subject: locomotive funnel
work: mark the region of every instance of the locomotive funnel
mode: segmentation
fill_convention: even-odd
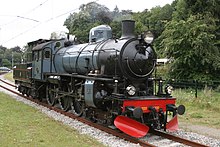
[[[122,34],[121,38],[124,38],[135,37],[134,32],[135,25],[135,21],[131,20],[123,20],[122,23]]]

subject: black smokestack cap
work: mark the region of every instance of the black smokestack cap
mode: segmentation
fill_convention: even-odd
[[[134,32],[135,25],[135,21],[131,20],[123,20],[122,23],[122,34],[121,38],[131,38],[135,37]]]

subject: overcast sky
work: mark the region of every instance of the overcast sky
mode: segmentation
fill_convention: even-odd
[[[49,39],[51,32],[58,32],[62,31],[69,32],[63,25],[64,21],[69,15],[69,13],[77,12],[80,5],[85,4],[92,1],[90,0],[5,0],[1,1],[0,14],[0,45],[4,46],[8,48],[18,46],[22,47],[28,42],[41,38],[45,39]],[[96,0],[97,3],[104,5],[112,11],[117,4],[119,10],[131,10],[134,12],[141,12],[145,9],[150,9],[156,6],[163,6],[166,4],[171,4],[173,0]]]

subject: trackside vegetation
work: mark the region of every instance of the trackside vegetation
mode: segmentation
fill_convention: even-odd
[[[58,147],[62,146],[69,147],[89,147],[91,146],[96,147],[100,147],[105,146],[100,143],[86,135],[81,135],[75,130],[56,121],[46,116],[37,110],[31,107],[20,102],[16,101],[9,96],[5,94],[0,92],[0,97],[1,99],[0,103],[1,107],[0,108],[0,146],[4,147],[9,146],[19,146],[26,147],[33,146]]]
[[[172,96],[177,98],[177,102],[178,104],[182,104],[186,106],[186,113],[183,115],[179,117],[181,122],[182,121],[188,123],[200,125],[203,125],[215,128],[220,128],[220,86],[216,89],[214,89],[206,87],[202,89],[198,90],[197,99],[195,96],[195,89],[189,88],[179,88],[175,88],[173,92]],[[164,75],[167,71],[167,67],[168,65],[164,66],[160,66],[158,71],[158,75]],[[5,76],[6,79],[11,79],[12,74],[8,72]]]
[[[162,7],[158,6],[148,9],[147,8],[141,12],[132,12],[132,10],[121,10],[116,6],[112,12],[107,6],[94,2],[90,2],[86,4],[82,4],[79,8],[79,11],[70,13],[69,15],[63,23],[70,34],[76,36],[75,41],[83,43],[88,42],[88,33],[90,29],[97,25],[104,24],[111,26],[114,38],[120,38],[121,34],[121,21],[123,20],[130,19],[135,20],[135,33],[139,34],[147,30],[151,30],[154,34],[155,40],[153,44],[159,58],[168,58],[172,60],[168,76],[170,78],[183,79],[188,78],[198,80],[216,80],[220,79],[220,4],[220,0],[173,0],[172,4],[167,4]],[[0,65],[11,68],[14,63],[20,63],[27,60],[28,46],[22,47],[14,47],[9,49],[1,45],[0,46]],[[55,39],[59,38],[59,34],[52,32],[50,38]]]
[[[183,116],[179,116],[181,121],[196,125],[204,125],[210,127],[216,128],[220,128],[220,101],[219,96],[220,98],[220,93],[216,90],[211,89],[207,87],[203,89],[198,91],[198,96],[196,99],[193,89],[178,89],[174,90],[173,95],[173,96],[177,98],[177,102],[178,104],[182,104],[186,106],[186,112]]]
[[[187,79],[183,79],[189,82],[188,83],[186,82],[182,83],[181,80],[175,84],[180,87],[175,87],[175,86],[171,84],[171,86],[174,86],[172,96],[177,98],[177,105],[181,104],[185,105],[186,109],[185,115],[179,116],[180,120],[180,121],[184,122],[188,124],[199,125],[215,128],[220,128],[220,85],[218,86],[215,85],[216,88],[212,88],[213,85],[206,86],[206,85],[201,88],[197,88],[197,93],[196,95],[196,90],[194,85],[190,85],[191,80]],[[167,74],[170,67],[170,64],[165,64],[167,65],[158,66],[157,71],[157,76],[167,80],[168,78]]]
[[[99,24],[107,24],[111,26],[116,38],[120,38],[121,30],[120,31],[121,20],[130,19],[135,20],[136,27],[135,30],[137,35],[144,31],[149,30],[153,31],[155,39],[153,44],[157,53],[158,58],[168,58],[172,60],[168,76],[169,78],[182,79],[188,78],[198,80],[216,80],[220,79],[220,26],[220,0],[174,0],[170,5],[168,4],[162,7],[158,6],[150,9],[151,10],[146,9],[142,12],[133,12],[130,10],[121,10],[116,6],[114,10],[110,11],[106,6],[93,2],[88,3],[81,6],[78,13],[74,12],[70,14],[64,23],[70,33],[76,35],[78,40],[82,42],[87,42],[89,29]]]
[[[4,75],[5,80],[6,79],[10,81],[14,82],[13,76],[13,72],[10,72]]]

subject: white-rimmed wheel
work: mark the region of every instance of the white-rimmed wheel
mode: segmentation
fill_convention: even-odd
[[[83,112],[83,102],[80,100],[73,100],[71,106],[72,111],[75,115],[80,116],[82,116]]]
[[[72,101],[70,97],[66,96],[64,97],[63,97],[58,100],[60,105],[61,109],[67,112],[70,108],[71,102]]]
[[[57,94],[56,90],[57,92],[56,88],[57,90],[57,86],[53,84],[49,84],[48,86],[47,84],[47,88],[46,92],[47,90],[46,97],[47,101],[49,105],[54,106],[57,102],[57,98],[56,100]]]

